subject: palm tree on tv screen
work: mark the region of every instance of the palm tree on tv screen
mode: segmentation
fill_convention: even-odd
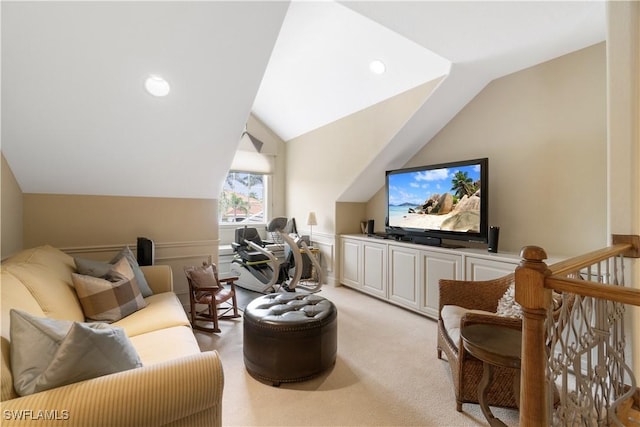
[[[452,186],[451,190],[455,191],[455,195],[459,198],[461,198],[465,195],[471,196],[475,193],[476,189],[472,179],[468,176],[467,172],[457,171],[454,176],[452,180]]]

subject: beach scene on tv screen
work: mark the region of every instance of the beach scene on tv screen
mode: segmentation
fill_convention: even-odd
[[[480,231],[480,207],[481,203],[480,184],[480,165],[469,165],[452,168],[445,168],[388,174],[389,226],[396,227],[476,233]]]

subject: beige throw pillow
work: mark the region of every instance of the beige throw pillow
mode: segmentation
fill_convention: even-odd
[[[219,287],[215,276],[217,272],[212,264],[200,267],[186,267],[185,272],[190,279],[196,287],[201,288],[199,287],[217,288]]]
[[[104,279],[73,273],[72,280],[86,319],[96,321],[114,322],[146,306],[135,277],[130,265],[126,258],[122,258],[115,263]]]

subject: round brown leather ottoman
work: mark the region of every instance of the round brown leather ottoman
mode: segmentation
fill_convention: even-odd
[[[337,310],[332,302],[315,294],[283,293],[275,293],[258,297],[248,304],[244,312],[244,339],[243,350],[245,367],[254,378],[271,383],[276,386],[283,382],[293,382],[307,380],[323,372],[335,363],[337,350]]]

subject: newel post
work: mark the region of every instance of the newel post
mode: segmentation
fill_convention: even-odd
[[[544,261],[548,257],[543,249],[536,246],[527,246],[521,249],[520,255],[522,259],[515,271],[515,299],[522,307],[523,311],[521,369],[521,393],[519,422],[522,427],[547,425],[548,419],[546,373],[545,322],[547,308],[551,301],[551,291],[544,288],[545,276],[551,274]]]

